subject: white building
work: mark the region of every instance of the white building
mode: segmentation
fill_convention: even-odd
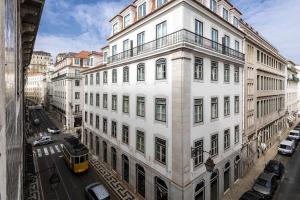
[[[37,72],[33,73],[29,73],[27,76],[27,81],[25,87],[25,97],[33,101],[34,103],[39,104],[44,104],[45,98],[45,94],[44,85],[43,81],[45,77],[45,74],[40,72]]]
[[[287,116],[288,121],[292,123],[296,119],[296,115],[298,111],[298,87],[299,79],[298,74],[295,63],[291,61],[288,61],[286,79],[286,107],[288,114],[288,118]]]
[[[82,93],[83,93],[81,70],[85,68],[93,67],[96,63],[101,63],[102,54],[95,52],[82,51],[79,53],[71,53],[65,54],[65,56],[54,65],[54,69],[52,74],[50,91],[51,93],[50,97],[51,97],[50,101],[52,109],[56,114],[60,122],[64,125],[66,129],[74,131],[80,131],[82,123],[82,111],[83,97]]]
[[[203,1],[185,0],[159,1],[139,0],[130,5],[110,21],[112,25],[112,35],[108,40],[108,46],[103,48],[104,65],[84,71],[84,141],[95,155],[116,173],[135,192],[142,198],[151,199],[183,199],[190,200],[196,198],[221,199],[224,192],[228,190],[240,176],[240,154],[243,126],[243,68],[244,64],[243,43],[244,34],[239,27],[240,12],[227,1]],[[211,152],[213,161],[216,165],[213,173],[207,173],[204,164],[209,155],[201,150]],[[192,147],[195,154],[192,158]]]

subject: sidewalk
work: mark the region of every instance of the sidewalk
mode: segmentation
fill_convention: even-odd
[[[280,142],[281,141],[276,141],[270,149],[262,156],[256,161],[254,166],[248,172],[248,173],[238,180],[238,182],[233,185],[230,189],[223,197],[224,200],[236,200],[240,198],[244,192],[245,192],[251,189],[255,180],[260,174],[263,171],[266,164],[269,160],[274,159],[277,154],[277,148]],[[299,122],[300,121],[296,121],[294,125],[290,128],[287,128],[286,132],[285,132],[281,135],[280,140],[282,140],[287,136],[288,132],[296,126]]]

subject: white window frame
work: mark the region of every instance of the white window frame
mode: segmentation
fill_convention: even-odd
[[[155,101],[155,120],[157,121],[166,122],[167,118],[167,102],[165,98],[156,98]]]

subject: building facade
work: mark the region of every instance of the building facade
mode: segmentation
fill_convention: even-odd
[[[295,66],[297,65],[293,62],[292,61],[288,61],[287,67],[286,82],[286,107],[288,114],[287,119],[290,124],[292,124],[296,119],[298,111],[298,100],[299,102],[298,95],[298,86],[299,82],[298,71]]]
[[[31,57],[38,28],[44,1],[34,1],[28,0],[24,1],[12,0],[0,1],[0,67],[0,142],[0,200],[23,200],[23,178],[25,177],[24,148],[24,106],[24,86],[26,77],[24,73],[30,62]]]
[[[50,53],[42,51],[34,51],[32,55],[32,56],[28,71],[30,73],[46,73],[49,65],[52,64],[52,58]]]
[[[241,13],[227,1],[196,1],[192,0],[168,1],[147,1],[135,1],[110,21],[112,25],[112,35],[108,40],[108,45],[102,49],[104,64],[84,71],[84,114],[83,141],[98,158],[116,173],[140,198],[153,199],[221,199],[224,194],[240,176],[241,151],[243,124],[243,105],[244,35],[240,28],[239,21]],[[216,165],[213,173],[207,173],[204,164],[209,155],[202,151],[211,152],[211,157]]]
[[[83,102],[82,95],[83,91],[81,71],[82,69],[91,67],[102,62],[101,58],[101,54],[96,52],[91,52],[83,51],[78,53],[68,53],[55,64],[54,67],[51,78],[50,98],[50,102],[52,110],[56,113],[58,119],[64,125],[67,130],[77,131],[81,131],[82,119],[82,108]]]
[[[44,73],[36,72],[35,73],[31,72],[33,73],[28,73],[25,88],[25,97],[32,101],[36,104],[41,104],[42,106],[45,102],[45,87],[44,83],[45,75]]]
[[[245,52],[246,56],[245,75],[245,84],[244,89],[245,93],[244,100],[245,120],[243,140],[243,164],[245,172],[254,164],[255,160],[275,142],[280,134],[285,130],[286,126],[285,92],[286,86],[286,61],[274,47],[249,25],[245,22],[241,21],[241,26],[245,34]]]

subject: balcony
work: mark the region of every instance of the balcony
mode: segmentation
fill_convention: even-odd
[[[185,29],[183,29],[165,36],[144,44],[112,56],[108,58],[108,63],[112,63],[136,56],[166,47],[181,43],[186,43],[194,45],[217,52],[230,57],[243,61],[245,60],[244,54],[219,43],[213,41],[200,35],[194,33]]]
[[[51,79],[53,81],[61,79],[80,79],[82,77],[81,74],[69,73],[65,73],[60,75],[59,75]]]

